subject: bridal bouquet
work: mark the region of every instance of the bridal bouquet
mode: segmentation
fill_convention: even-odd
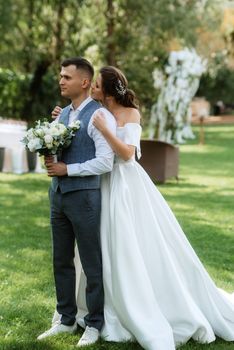
[[[33,128],[30,128],[27,132],[25,136],[21,141],[29,151],[33,152],[37,152],[41,155],[45,155],[45,156],[58,154],[63,148],[67,148],[71,143],[72,138],[75,136],[75,132],[80,128],[80,120],[75,121],[67,127],[62,123],[55,121],[50,123],[45,119],[42,121],[38,120]]]

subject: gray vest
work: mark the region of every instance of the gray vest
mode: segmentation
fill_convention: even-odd
[[[80,122],[80,127],[73,138],[70,146],[62,151],[61,155],[57,159],[67,164],[82,163],[95,158],[95,146],[94,142],[90,137],[87,132],[88,125],[91,117],[95,111],[100,108],[100,104],[96,101],[92,100],[83,108],[79,114],[78,119]],[[92,176],[87,176],[83,177],[75,176],[71,177],[67,176],[57,177],[53,177],[51,185],[53,191],[57,191],[60,187],[61,192],[65,193],[78,190],[89,189],[96,189],[100,188],[100,176],[94,175]],[[60,116],[59,121],[67,126],[68,126],[69,118],[70,106],[65,107]]]

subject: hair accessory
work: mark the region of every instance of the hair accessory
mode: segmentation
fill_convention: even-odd
[[[124,96],[127,90],[125,86],[124,88],[124,86],[120,79],[118,79],[117,82],[116,87],[115,85],[116,90],[118,93],[119,94],[123,96]]]

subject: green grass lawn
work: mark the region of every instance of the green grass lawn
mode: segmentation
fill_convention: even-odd
[[[10,175],[0,173],[0,350],[35,350],[64,350],[74,349],[82,331],[78,331],[77,335],[61,335],[42,342],[35,341],[37,335],[49,327],[54,308],[54,288],[51,261],[51,246],[49,220],[49,209],[47,191],[49,184],[49,179],[43,174]],[[206,145],[198,145],[197,139],[181,147],[179,183],[174,180],[169,181],[166,185],[159,185],[160,189],[172,208],[197,253],[218,286],[230,291],[234,291],[234,141],[234,126],[218,126],[214,127],[206,127]],[[208,345],[201,345],[191,341],[180,349],[186,350],[204,349],[213,350],[229,350],[234,349],[234,343],[228,343],[218,339],[215,343]],[[130,344],[108,343],[101,341],[97,344],[86,349],[128,350],[142,349],[135,343]]]

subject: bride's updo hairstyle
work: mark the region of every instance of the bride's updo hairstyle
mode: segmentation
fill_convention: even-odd
[[[128,89],[128,82],[126,78],[122,72],[117,68],[112,66],[105,66],[100,69],[100,73],[102,78],[102,89],[104,96],[111,96],[115,98],[116,102],[125,107],[130,107],[138,109],[138,103],[136,99],[135,93],[132,90]]]

